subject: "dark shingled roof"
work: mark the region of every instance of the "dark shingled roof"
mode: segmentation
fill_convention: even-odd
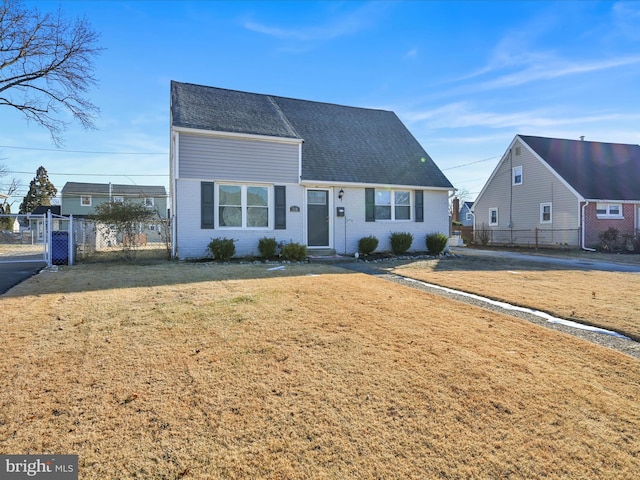
[[[167,197],[165,186],[126,185],[111,184],[111,194],[115,196],[153,197]],[[67,182],[62,189],[62,195],[109,195],[109,184],[89,183],[71,182]]]
[[[30,213],[37,215],[47,214],[48,211],[51,210],[51,213],[55,215],[60,215],[61,213],[61,206],[57,205],[53,205],[51,206],[38,206]]]
[[[559,139],[518,135],[527,144],[585,199],[620,200],[640,200],[640,145],[635,145]]]
[[[264,135],[303,140],[302,180],[434,187],[453,188],[449,181],[396,115],[390,111],[368,109],[243,92],[176,82],[171,82],[171,110],[173,126],[224,132]]]

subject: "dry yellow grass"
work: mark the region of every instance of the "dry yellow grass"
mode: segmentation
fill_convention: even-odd
[[[157,265],[145,266],[84,265],[36,276],[0,298],[3,320],[0,326],[0,453],[78,453],[81,479],[201,479],[538,478],[633,479],[640,467],[640,369],[637,361],[622,354],[514,319],[366,276],[328,267],[288,265],[285,270],[268,271],[266,266]]]
[[[542,310],[560,317],[620,332],[640,341],[640,303],[637,296],[640,291],[640,274],[608,272],[592,270],[577,270],[547,264],[520,262],[505,259],[491,258],[463,257],[453,259],[420,261],[397,266],[391,264],[385,268],[398,274],[435,284],[478,294],[518,305]]]

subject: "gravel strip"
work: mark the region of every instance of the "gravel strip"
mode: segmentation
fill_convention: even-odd
[[[630,339],[626,339],[607,334],[588,331],[560,324],[551,323],[533,314],[506,309],[480,300],[434,288],[419,281],[414,281],[394,274],[390,274],[383,270],[371,266],[363,262],[338,265],[343,268],[367,274],[412,288],[432,293],[457,301],[525,320],[538,325],[572,335],[599,345],[619,351],[640,360],[640,343]]]

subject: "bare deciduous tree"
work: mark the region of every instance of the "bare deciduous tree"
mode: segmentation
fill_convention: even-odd
[[[55,144],[62,144],[61,134],[69,124],[61,118],[60,112],[65,109],[85,128],[94,128],[94,119],[99,110],[85,96],[89,88],[97,83],[93,73],[93,58],[102,51],[97,45],[99,35],[91,28],[87,19],[81,17],[72,22],[64,18],[60,9],[55,13],[42,13],[36,9],[25,9],[21,0],[0,0],[0,106],[13,107],[22,113],[29,121],[33,121],[48,129]]]

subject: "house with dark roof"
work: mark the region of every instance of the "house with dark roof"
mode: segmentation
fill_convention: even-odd
[[[425,250],[425,235],[432,232],[449,233],[448,196],[453,187],[423,148],[393,112],[244,92],[177,82],[171,82],[171,126],[170,159],[172,208],[175,213],[173,248],[175,257],[184,258],[203,257],[212,237],[234,238],[237,256],[258,255],[258,240],[263,237],[275,238],[279,242],[296,242],[307,246],[309,252],[356,253],[359,238],[374,234],[379,240],[379,250],[390,250],[389,234],[393,232],[411,232],[414,236],[413,250]]]
[[[488,231],[494,243],[533,243],[533,237],[524,232],[534,232],[536,244],[579,246],[585,248],[592,248],[600,244],[600,234],[613,227],[618,231],[620,239],[635,234],[640,223],[640,146],[636,145],[516,135],[477,198],[473,207],[476,235],[479,229]],[[530,239],[525,242],[517,239]]]
[[[167,195],[165,186],[129,185],[94,183],[67,182],[61,190],[61,214],[65,216],[71,215],[83,217],[95,213],[95,208],[100,204],[112,201],[124,201],[139,202],[158,212],[161,218],[167,218]]]

